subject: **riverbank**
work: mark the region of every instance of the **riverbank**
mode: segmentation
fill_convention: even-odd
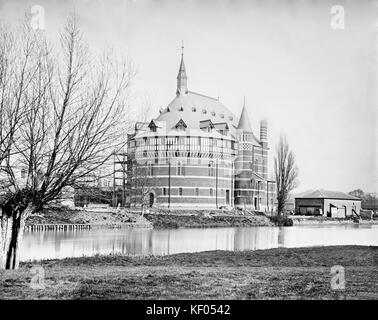
[[[293,220],[293,225],[347,225],[351,225],[355,224],[356,225],[360,224],[373,225],[378,225],[378,219],[375,218],[374,220],[368,219],[337,218],[333,218],[320,216],[300,216],[290,215],[289,218]]]
[[[27,227],[45,225],[68,225],[72,224],[111,227],[149,227],[169,229],[174,228],[199,228],[222,227],[270,226],[274,225],[265,215],[248,212],[243,212],[239,210],[167,210],[152,210],[142,217],[140,212],[114,208],[85,208],[69,209],[60,207],[52,209],[46,209],[42,213],[31,216],[26,223]]]
[[[45,289],[36,290],[30,287],[31,267],[36,263],[22,263],[18,271],[3,271],[0,275],[0,299],[378,299],[377,291],[378,279],[377,263],[378,259],[378,247],[350,246],[332,246],[328,247],[297,248],[293,249],[282,248],[263,250],[235,252],[229,251],[213,251],[140,258],[124,256],[103,256],[75,258],[37,262],[45,271]],[[346,283],[345,290],[332,290],[330,283],[332,276],[330,270],[333,265],[344,266]]]
[[[154,228],[201,228],[224,227],[239,227],[262,226],[270,226],[274,225],[265,215],[245,214],[241,214],[241,212],[236,210],[226,212],[221,210],[215,211],[206,210],[198,211],[184,211],[179,213],[177,212],[146,214],[144,216],[147,220],[151,222]]]
[[[138,214],[130,212],[124,209],[120,209],[108,207],[102,208],[78,208],[72,209],[57,207],[43,210],[43,213],[35,214],[28,218],[26,222],[26,227],[49,225],[51,226],[58,225],[82,225],[99,226],[111,228],[130,227],[147,227],[151,228],[152,224]]]
[[[27,229],[35,229],[42,226],[41,230],[48,229],[54,229],[54,225],[71,225],[84,226],[88,225],[93,226],[101,226],[111,228],[134,227],[142,227],[163,229],[182,228],[198,228],[231,227],[270,226],[311,225],[321,224],[323,225],[362,224],[378,224],[378,220],[368,220],[364,219],[357,221],[350,219],[303,216],[285,216],[285,219],[274,217],[269,218],[262,213],[238,210],[234,209],[224,210],[219,209],[217,210],[171,210],[155,209],[151,210],[142,217],[140,211],[131,211],[127,209],[120,209],[108,207],[77,208],[73,209],[61,208],[57,207],[44,210],[41,214],[36,214],[30,217],[26,223]]]

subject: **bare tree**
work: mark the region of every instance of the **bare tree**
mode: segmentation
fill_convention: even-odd
[[[276,154],[274,158],[275,173],[276,185],[277,189],[278,215],[282,214],[290,193],[297,185],[298,169],[295,163],[295,157],[293,153],[290,149],[286,137],[281,135],[279,142],[276,148]]]
[[[1,230],[0,245],[0,268],[13,269],[18,268],[18,248],[21,240],[26,219],[35,211],[39,211],[45,206],[59,197],[63,189],[69,186],[73,187],[79,182],[106,163],[114,151],[122,148],[125,142],[123,138],[128,127],[124,117],[127,106],[127,90],[134,75],[133,67],[108,54],[104,54],[98,59],[91,55],[78,27],[76,18],[72,16],[68,20],[66,25],[60,36],[60,56],[55,54],[43,35],[32,30],[25,25],[18,41],[20,48],[15,50],[14,63],[17,67],[10,81],[14,83],[14,89],[5,89],[4,95],[9,95],[14,103],[18,103],[26,110],[24,118],[17,125],[10,144],[4,157],[0,175],[5,176],[8,185],[3,190],[0,202]],[[18,179],[16,170],[21,167],[26,169],[26,179]]]

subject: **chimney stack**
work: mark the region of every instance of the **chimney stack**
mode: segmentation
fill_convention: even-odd
[[[262,142],[266,142],[267,144],[267,121],[265,120],[261,120],[260,125],[260,141]]]

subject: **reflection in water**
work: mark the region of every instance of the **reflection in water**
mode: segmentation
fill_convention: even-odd
[[[341,226],[320,226],[268,227],[226,228],[192,229],[167,229],[161,230],[124,228],[126,229],[105,229],[97,228],[89,230],[56,231],[26,232],[21,246],[21,260],[58,258],[86,256],[91,256],[97,254],[108,254],[112,253],[134,255],[162,255],[186,252],[194,252],[210,250],[248,250],[265,249],[279,247],[298,247],[322,245],[378,245],[378,226],[349,225]]]

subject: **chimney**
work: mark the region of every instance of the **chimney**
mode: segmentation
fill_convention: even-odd
[[[260,141],[263,148],[268,149],[267,129],[267,121],[265,120],[261,120],[260,123]]]

